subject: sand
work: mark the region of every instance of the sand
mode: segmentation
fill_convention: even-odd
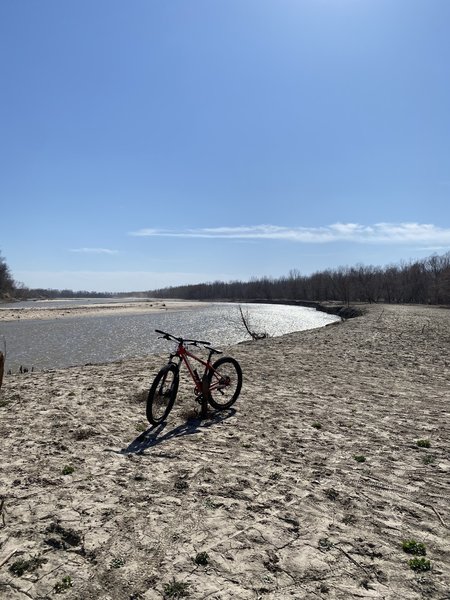
[[[65,599],[155,600],[164,598],[276,600],[287,599],[449,599],[450,582],[449,487],[450,309],[375,305],[364,316],[320,329],[244,344],[225,349],[242,364],[245,385],[233,411],[211,414],[207,421],[187,420],[194,404],[190,382],[181,381],[179,399],[166,424],[151,430],[146,422],[143,396],[164,357],[155,356],[116,363],[6,376],[0,394],[1,483],[0,518],[0,597],[13,600],[54,598],[57,590]],[[413,539],[424,544],[430,571],[414,572],[408,565],[413,556],[402,551],[402,541]],[[28,570],[18,576],[19,559],[27,561]],[[417,440],[429,440],[429,447],[418,447]]]
[[[67,318],[81,316],[93,316],[119,314],[138,314],[159,312],[163,311],[184,310],[205,306],[205,303],[193,301],[173,300],[150,300],[148,301],[139,301],[127,302],[88,304],[75,307],[50,307],[14,308],[13,303],[11,306],[0,308],[0,321],[12,321],[20,319],[25,320],[43,320]]]

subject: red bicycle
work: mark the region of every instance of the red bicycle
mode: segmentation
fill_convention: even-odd
[[[196,399],[201,405],[201,418],[206,416],[208,403],[217,410],[223,410],[232,406],[239,396],[242,385],[242,371],[240,365],[233,357],[222,357],[213,363],[210,362],[214,354],[223,354],[220,350],[215,349],[206,341],[191,339],[184,339],[160,330],[154,330],[164,339],[177,342],[176,351],[170,354],[168,363],[157,374],[152,384],[148,395],[146,411],[148,421],[154,425],[158,425],[166,419],[174,404],[179,386],[179,372],[183,361],[194,383],[194,392]],[[195,355],[186,348],[192,346],[203,346],[209,353],[208,358],[204,360]],[[203,373],[200,377],[197,369],[193,367],[189,359],[196,361],[204,367]]]

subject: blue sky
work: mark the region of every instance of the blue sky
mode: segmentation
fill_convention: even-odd
[[[356,263],[381,265],[450,251],[450,2],[443,0],[120,0],[2,0],[0,7],[0,249],[16,279],[29,286],[114,291],[144,290],[183,283],[284,275],[294,268],[304,273]]]

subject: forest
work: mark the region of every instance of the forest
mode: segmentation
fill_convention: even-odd
[[[299,270],[291,270],[288,275],[277,278],[264,277],[254,278],[247,282],[237,281],[226,282],[220,281],[165,288],[149,291],[151,297],[208,300],[258,300],[265,301],[276,300],[339,301],[347,304],[354,302],[420,303],[425,304],[450,304],[450,252],[440,256],[434,255],[425,259],[380,267],[359,265],[319,271],[309,275],[302,275]]]
[[[111,293],[36,288],[32,289],[15,281],[5,260],[0,253],[0,298],[7,300],[17,300],[35,298],[109,297],[126,296],[212,300],[248,301],[252,300],[269,301],[277,300],[330,301],[338,301],[348,304],[355,302],[419,303],[424,304],[450,304],[450,251],[442,255],[433,255],[424,259],[383,266],[373,266],[357,265],[319,271],[309,275],[304,275],[297,269],[291,270],[287,276],[253,278],[249,281],[218,281],[170,287],[143,292]]]

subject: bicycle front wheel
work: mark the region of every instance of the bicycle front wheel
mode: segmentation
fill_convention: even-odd
[[[240,393],[242,385],[242,371],[238,362],[234,359],[230,357],[222,357],[214,363],[208,373],[209,395],[208,400],[212,407],[218,410],[222,410],[231,407],[237,399]]]
[[[171,411],[177,394],[179,382],[179,372],[176,364],[168,364],[159,371],[155,378],[149,391],[147,402],[146,413],[148,421],[153,425],[157,425],[163,422]]]

